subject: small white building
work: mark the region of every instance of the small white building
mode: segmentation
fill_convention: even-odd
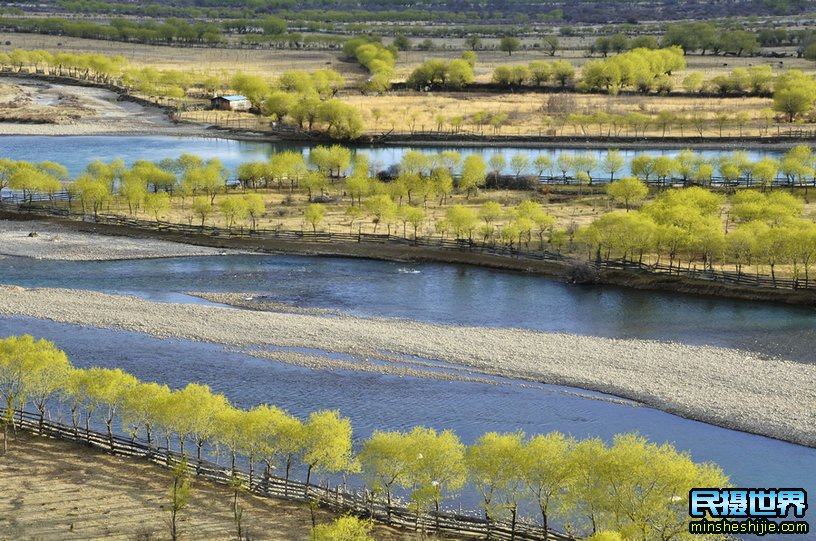
[[[218,96],[211,99],[211,108],[216,110],[235,111],[245,111],[251,109],[252,106],[250,100],[246,97],[242,95],[230,95],[226,96]]]

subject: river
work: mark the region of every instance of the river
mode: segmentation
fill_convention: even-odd
[[[196,154],[206,159],[217,156],[233,173],[243,161],[268,160],[271,155],[286,150],[300,151],[307,157],[312,145],[291,143],[248,142],[219,138],[156,136],[3,136],[0,139],[0,156],[17,160],[40,161],[47,159],[65,165],[73,177],[79,174],[87,164],[95,160],[109,161],[120,157],[128,164],[139,159],[159,161],[165,158],[175,158],[184,153]],[[383,170],[399,162],[407,150],[417,150],[430,154],[450,150],[459,152],[464,157],[478,152],[487,160],[494,154],[499,153],[505,156],[507,164],[502,172],[508,174],[514,173],[510,164],[513,155],[522,154],[528,157],[531,164],[534,158],[540,154],[549,155],[553,160],[563,152],[574,154],[588,152],[600,162],[606,151],[594,149],[584,151],[576,148],[542,149],[519,147],[459,146],[382,146],[359,145],[351,147],[353,152],[365,152],[369,156],[371,167],[376,170]],[[617,178],[629,172],[628,163],[632,156],[643,153],[674,156],[679,150],[655,149],[621,150],[627,164],[616,174]],[[778,157],[781,151],[748,151],[749,159],[756,160],[767,156]],[[709,160],[725,153],[717,150],[702,150],[697,153]],[[609,174],[602,171],[599,164],[592,173],[593,178],[607,179]],[[555,168],[553,174],[561,174]]]

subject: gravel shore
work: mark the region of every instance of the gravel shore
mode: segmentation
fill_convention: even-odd
[[[49,223],[33,221],[20,222],[0,220],[0,256],[15,256],[42,259],[78,261],[132,259],[212,255],[222,254],[225,250],[156,240],[121,237],[110,237],[82,232],[78,232]],[[28,236],[34,232],[37,236]]]
[[[176,124],[168,118],[166,112],[156,107],[147,107],[127,101],[119,101],[116,93],[106,89],[56,83],[47,81],[6,76],[0,78],[0,82],[23,96],[20,106],[32,106],[46,117],[49,113],[59,119],[66,114],[62,104],[68,102],[84,111],[80,117],[68,122],[38,123],[0,122],[0,135],[42,135],[51,136],[74,135],[110,135],[115,134],[138,135],[206,135],[206,126],[186,123]]]
[[[641,340],[623,340],[499,328],[457,327],[401,320],[260,312],[232,308],[148,302],[137,298],[66,289],[30,289],[2,286],[0,290],[0,314],[32,316],[66,323],[126,329],[162,337],[173,337],[238,346],[274,346],[312,348],[373,358],[386,353],[410,355],[468,366],[481,372],[535,380],[605,392],[638,401],[675,414],[721,426],[756,433],[804,445],[816,446],[816,366],[763,358],[738,350]]]

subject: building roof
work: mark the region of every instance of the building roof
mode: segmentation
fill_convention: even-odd
[[[242,95],[230,95],[226,96],[219,96],[212,99],[223,99],[229,101],[248,101],[248,98]]]

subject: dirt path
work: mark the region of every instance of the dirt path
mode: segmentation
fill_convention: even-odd
[[[76,444],[21,433],[11,444],[8,454],[0,456],[0,527],[0,541],[23,540],[56,541],[83,540],[142,541],[167,539],[169,531],[167,524],[169,516],[167,491],[170,481],[169,471],[140,460],[119,458]],[[194,478],[191,504],[181,515],[182,539],[235,540],[229,490],[225,487]],[[253,540],[307,541],[309,537],[310,513],[306,506],[276,500],[244,495],[242,499],[245,521]],[[375,533],[378,541],[409,541],[417,538],[412,534],[380,527]],[[318,522],[327,522],[335,518],[331,514],[319,511]]]
[[[11,77],[0,77],[0,96],[15,100],[18,105],[31,110],[31,115],[44,117],[52,116],[57,122],[45,123],[0,122],[0,135],[92,135],[115,134],[191,135],[204,135],[205,125],[174,124],[161,109],[118,100],[118,95],[110,90],[99,88],[54,83],[39,80]],[[82,114],[73,114],[79,110]]]

